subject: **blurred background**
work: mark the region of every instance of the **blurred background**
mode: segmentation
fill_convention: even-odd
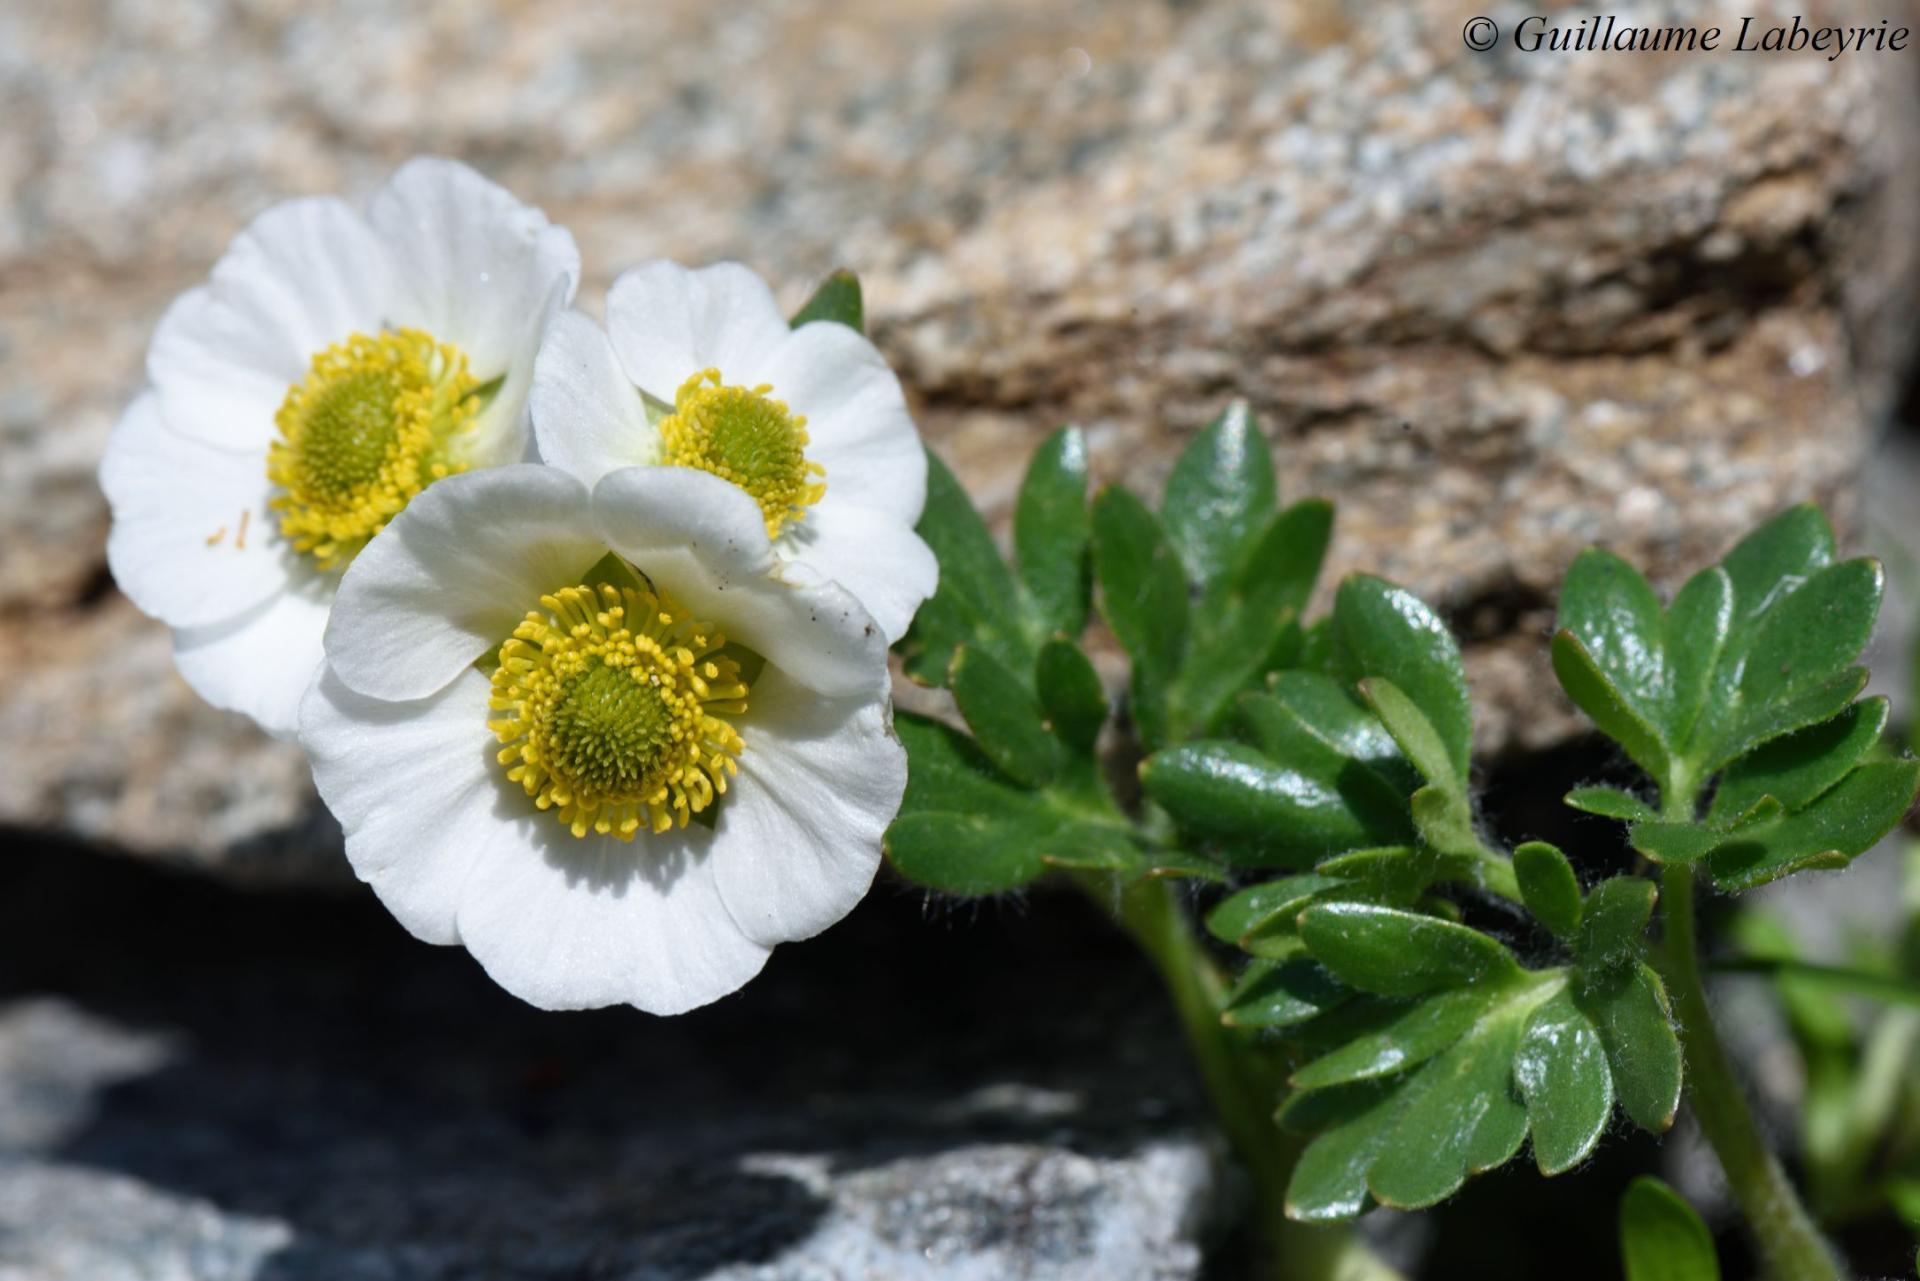
[[[839,0],[297,4],[292,0],[0,0],[0,1090],[0,1280],[320,1281],[347,1278],[1231,1277],[1237,1181],[1208,1132],[1173,1028],[1128,949],[1070,899],[934,904],[884,878],[856,916],[817,942],[786,947],[747,992],[688,1018],[540,1015],[492,988],[465,955],[415,945],[350,877],[298,753],[199,703],[172,672],[167,635],[114,590],[94,469],[161,310],[270,202],[317,191],[359,199],[416,152],[462,157],[575,231],[591,312],[617,270],[650,257],[744,260],[795,306],[835,266],[861,274],[872,335],[899,371],[928,438],[1001,527],[1031,445],[1064,420],[1088,427],[1098,476],[1154,493],[1181,442],[1235,396],[1252,402],[1289,491],[1340,505],[1330,575],[1366,566],[1440,604],[1466,644],[1493,821],[1568,844],[1593,868],[1623,857],[1611,828],[1567,824],[1554,798],[1613,767],[1581,734],[1543,661],[1556,581],[1574,552],[1603,541],[1671,587],[1765,515],[1807,497],[1824,503],[1850,546],[1887,556],[1892,590],[1876,658],[1902,719],[1920,527],[1910,374],[1920,243],[1920,52],[1844,55],[1472,53],[1460,33],[1480,13],[1508,28],[1534,8],[1440,0],[1409,7],[1352,0]],[[1662,1149],[1621,1132],[1587,1168],[1548,1184],[1516,1164],[1433,1216],[1375,1216],[1381,1248],[1419,1277],[1616,1277],[1611,1205],[1631,1174],[1658,1168],[1714,1214],[1713,1168],[1684,1134]],[[1878,1029],[1858,1022],[1808,1031],[1751,979],[1728,982],[1750,1065],[1787,1149],[1818,1033],[1857,1063]],[[1904,911],[1897,850],[1778,904],[1813,955],[1896,947]],[[1890,1276],[1913,1258],[1873,1148],[1837,1193],[1858,1265]],[[1753,2],[1759,20],[1920,22],[1920,9]],[[1625,4],[1622,23],[1738,21],[1711,6]],[[1893,1051],[1894,1081],[1915,1077],[1911,1030]]]

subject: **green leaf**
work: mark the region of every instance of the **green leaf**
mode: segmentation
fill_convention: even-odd
[[[1734,592],[1733,579],[1718,565],[1699,572],[1685,584],[1668,609],[1665,621],[1666,662],[1669,698],[1663,723],[1671,744],[1689,743],[1713,686],[1714,673],[1721,663],[1733,620]]]
[[[1276,916],[1290,921],[1317,893],[1340,886],[1343,882],[1333,877],[1308,873],[1276,879],[1240,890],[1219,902],[1205,916],[1205,926],[1209,933],[1225,942],[1237,944],[1252,930]]]
[[[1496,940],[1469,928],[1413,913],[1367,903],[1329,903],[1311,906],[1301,914],[1300,933],[1312,955],[1348,986],[1390,997],[1414,997],[1449,987],[1512,978],[1519,970],[1511,954]]]
[[[1368,1188],[1380,1203],[1405,1210],[1432,1206],[1456,1191],[1468,1177],[1503,1164],[1517,1152],[1527,1133],[1527,1115],[1513,1088],[1513,1063],[1530,995],[1497,1006],[1442,1056],[1419,1073],[1416,1096],[1409,1100],[1368,1174]]]
[[[1694,575],[1664,613],[1646,580],[1621,559],[1597,548],[1584,553],[1571,565],[1562,595],[1552,663],[1573,701],[1665,789],[1682,788],[1689,802],[1714,772],[1764,744],[1842,713],[1864,684],[1865,672],[1852,665],[1870,633],[1882,588],[1882,570],[1870,559],[1832,564],[1832,532],[1815,508],[1795,508],[1765,525],[1734,549],[1719,567]],[[1728,809],[1745,795],[1738,787]]]
[[[1193,616],[1193,636],[1172,696],[1184,725],[1203,730],[1211,728],[1229,701],[1265,674],[1291,662],[1298,643],[1298,617],[1312,591],[1329,540],[1333,514],[1331,505],[1319,500],[1304,500],[1275,515],[1235,576],[1215,583]]]
[[[1396,780],[1397,754],[1390,758],[1345,752],[1338,730],[1323,722],[1317,726],[1308,722],[1294,704],[1276,695],[1247,694],[1239,702],[1240,721],[1255,744],[1268,759],[1335,791],[1373,839],[1366,843],[1405,838],[1413,833],[1407,822],[1407,798],[1402,784]],[[1375,745],[1358,741],[1361,733],[1355,730],[1346,737],[1360,752],[1371,753]],[[1316,852],[1316,858],[1339,851],[1329,846]],[[1333,707],[1316,710],[1337,715]],[[1364,709],[1354,705],[1354,710],[1364,716]]]
[[[939,686],[945,682],[956,649],[964,644],[989,652],[1013,673],[1031,672],[1034,656],[1019,609],[1015,583],[992,538],[962,488],[944,464],[929,451],[926,506],[917,530],[936,555],[941,573],[936,594],[921,606],[901,646],[906,673],[920,684]]]
[[[1284,671],[1275,673],[1268,682],[1268,697],[1288,712],[1286,732],[1269,729],[1280,722],[1263,710],[1256,695],[1242,700],[1243,719],[1269,755],[1298,749],[1297,732],[1314,738],[1338,755],[1355,761],[1379,774],[1399,797],[1406,797],[1419,787],[1419,776],[1406,761],[1393,737],[1365,703],[1332,677],[1311,671]]]
[[[1634,849],[1657,862],[1670,865],[1695,863],[1702,859],[1722,841],[1724,835],[1715,829],[1682,822],[1655,821],[1636,822],[1629,830],[1629,841]]]
[[[807,323],[824,320],[840,323],[858,332],[864,332],[864,311],[862,289],[857,276],[849,270],[841,268],[828,275],[792,319],[791,326],[796,329]]]
[[[1007,776],[965,735],[943,723],[903,711],[895,716],[895,731],[908,750],[909,776],[901,814],[887,830],[883,843],[890,860],[909,881],[957,894],[993,894],[1016,888],[1042,874],[1041,847],[1061,825],[1030,793]]]
[[[1271,456],[1244,402],[1236,402],[1197,435],[1179,457],[1168,482],[1161,509],[1168,536],[1185,566],[1189,578],[1204,586],[1225,579],[1234,572],[1255,537],[1272,515],[1276,504],[1276,486]]]
[[[1030,463],[1016,502],[1013,531],[1017,565],[1030,602],[1037,637],[1058,633],[1077,637],[1086,623],[1092,585],[1090,554],[1091,523],[1087,501],[1088,458],[1084,436],[1077,428],[1065,426],[1044,440]]]
[[[1655,778],[1664,780],[1671,772],[1669,751],[1659,729],[1643,715],[1640,703],[1630,698],[1610,681],[1598,661],[1572,631],[1563,630],[1555,635],[1551,644],[1552,667],[1564,691],[1603,733],[1620,745],[1634,762]]]
[[[1244,1028],[1289,1027],[1318,1016],[1345,1003],[1353,994],[1333,980],[1317,962],[1305,957],[1297,956],[1277,962],[1254,961],[1226,997],[1222,1020],[1228,1026]]]
[[[1389,1137],[1405,1102],[1397,1082],[1374,1082],[1294,1095],[1281,1110],[1280,1120],[1290,1128],[1318,1134],[1297,1160],[1287,1189],[1284,1206],[1287,1217],[1304,1223],[1351,1219],[1367,1208],[1371,1198],[1366,1174]]]
[[[1340,896],[1400,907],[1414,905],[1437,879],[1456,879],[1461,871],[1455,861],[1426,845],[1399,845],[1356,850],[1321,861],[1315,868],[1320,874],[1338,878],[1355,893]],[[1331,891],[1325,897],[1334,897]]]
[[[1709,823],[1727,823],[1748,811],[1764,796],[1772,796],[1790,811],[1801,808],[1841,780],[1862,760],[1884,734],[1890,709],[1886,698],[1872,698],[1856,704],[1829,721],[1777,739],[1732,763],[1722,776],[1707,817]]]
[[[1572,1168],[1592,1153],[1617,1101],[1636,1122],[1660,1129],[1671,1122],[1679,1091],[1680,1052],[1656,976],[1645,965],[1607,971],[1598,982],[1560,970],[1491,969],[1464,983],[1457,973],[1418,1004],[1362,996],[1291,1026],[1290,1040],[1330,1048],[1295,1074],[1296,1089],[1277,1117],[1284,1128],[1313,1136],[1296,1164],[1285,1204],[1290,1217],[1312,1221],[1353,1217],[1373,1201],[1409,1210],[1432,1205],[1457,1190],[1467,1177],[1509,1160],[1530,1133],[1537,1162],[1550,1175]],[[1385,910],[1338,904],[1309,907],[1303,917],[1303,934],[1335,980],[1351,985],[1351,976],[1321,953],[1315,919],[1338,912]],[[1402,940],[1401,955],[1418,956],[1420,948]]]
[[[901,816],[887,830],[882,846],[897,870],[908,879],[926,887],[960,895],[989,895],[1017,889],[1043,874],[1047,867],[1041,856],[1041,841],[1014,821],[968,813],[920,813]],[[1038,835],[1052,835],[1051,828]]]
[[[1699,753],[1712,770],[1768,740],[1834,716],[1852,700],[1865,682],[1865,672],[1851,665],[1871,634],[1883,587],[1883,573],[1878,562],[1864,559],[1828,566],[1770,605],[1755,621],[1733,697],[1711,701],[1700,725],[1706,736]]]
[[[1286,1213],[1297,1220],[1352,1218],[1372,1199],[1405,1209],[1431,1205],[1455,1191],[1469,1175],[1500,1165],[1517,1151],[1527,1132],[1527,1115],[1515,1086],[1514,1065],[1523,1029],[1531,1012],[1561,984],[1558,974],[1524,975],[1517,970],[1482,988],[1447,992],[1410,1011],[1389,1005],[1373,1007],[1382,1018],[1350,1020],[1358,1032],[1348,1043],[1302,1071],[1305,1079],[1344,1077],[1357,1068],[1363,1075],[1293,1095],[1280,1111],[1280,1121],[1286,1128],[1316,1134],[1296,1165],[1287,1193]]]
[[[1251,746],[1216,740],[1202,740],[1159,751],[1140,767],[1145,794],[1166,810],[1189,840],[1237,866],[1306,866],[1329,852],[1382,843],[1406,836],[1405,830],[1389,827],[1392,815],[1352,801],[1341,785],[1352,780],[1308,773],[1318,762],[1302,762],[1306,769],[1280,764]]]
[[[1570,807],[1587,813],[1628,822],[1656,820],[1656,811],[1637,797],[1617,789],[1599,786],[1574,788],[1563,800]]]
[[[1101,589],[1101,611],[1133,662],[1133,714],[1143,739],[1150,747],[1164,741],[1168,732],[1166,695],[1184,656],[1189,626],[1188,585],[1179,560],[1154,515],[1126,490],[1108,486],[1096,497],[1093,508],[1093,544],[1096,575]]]
[[[1641,1175],[1632,1182],[1621,1200],[1619,1233],[1626,1281],[1720,1281],[1721,1274],[1710,1233],[1698,1214],[1673,1190],[1656,1178]]]
[[[1039,842],[1040,857],[1048,867],[1120,872],[1129,879],[1150,877],[1161,874],[1156,865],[1156,859],[1135,840],[1130,830],[1116,825],[1088,822],[1069,822]],[[1209,868],[1210,875],[1218,875],[1217,870]]]
[[[1472,717],[1460,654],[1451,634],[1435,614],[1414,595],[1377,577],[1355,574],[1343,581],[1336,595],[1333,622],[1341,667],[1354,683],[1369,677],[1390,681],[1421,711],[1440,739],[1453,774],[1463,791],[1470,772]]]
[[[1658,778],[1666,775],[1668,748],[1662,732],[1670,718],[1664,612],[1656,593],[1635,568],[1617,556],[1597,547],[1577,555],[1562,583],[1558,623],[1566,640],[1555,639],[1553,664],[1569,694],[1607,734],[1623,745],[1634,760]],[[1587,672],[1567,650],[1575,647],[1592,668]],[[1628,737],[1616,732],[1616,727],[1628,730]]]
[[[915,713],[897,710],[894,717],[894,731],[908,751],[908,782],[901,808],[901,813],[944,812],[990,815],[1035,810],[1038,804],[1032,792],[1018,785],[993,763],[969,736],[944,722]]]
[[[963,645],[957,650],[947,682],[980,750],[1010,778],[1031,788],[1041,787],[1053,779],[1064,763],[1063,746],[1048,729],[1042,707],[1032,692],[989,653]]]
[[[1843,867],[1895,828],[1912,805],[1920,782],[1920,760],[1889,760],[1861,765],[1804,809],[1741,827],[1725,835],[1704,857],[1708,873],[1718,888],[1731,891],[1751,889],[1802,869]]]
[[[1652,882],[1638,877],[1622,876],[1603,881],[1587,896],[1574,946],[1575,953],[1584,972],[1588,968],[1626,967],[1638,962],[1644,950],[1644,935],[1658,893]]]
[[[1399,1074],[1445,1052],[1485,1014],[1499,993],[1493,988],[1461,988],[1443,992],[1405,1010],[1383,1027],[1357,1037],[1296,1071],[1291,1082],[1298,1089],[1313,1089]]]
[[[1576,1005],[1571,994],[1563,989],[1537,1008],[1529,1018],[1514,1059],[1514,1078],[1526,1105],[1535,1159],[1543,1174],[1558,1175],[1584,1160],[1596,1145],[1613,1111],[1613,1080],[1598,1032]]]
[[[1431,721],[1411,698],[1390,681],[1381,677],[1368,677],[1358,682],[1358,691],[1406,757],[1426,780],[1450,792],[1462,792],[1463,778],[1454,773],[1454,763],[1448,747]]]
[[[1664,988],[1657,974],[1643,962],[1629,969],[1604,971],[1575,985],[1573,1000],[1600,1035],[1619,1104],[1633,1122],[1657,1134],[1670,1127],[1677,1111],[1682,1081],[1681,1049],[1671,1019]]]
[[[1582,909],[1582,894],[1575,872],[1563,853],[1557,847],[1545,842],[1535,841],[1522,844],[1513,852],[1513,866],[1525,904],[1534,917],[1554,935],[1564,940],[1571,938],[1579,925]]]
[[[1053,733],[1071,750],[1084,756],[1092,752],[1109,712],[1105,690],[1091,662],[1077,643],[1061,635],[1043,644],[1036,663],[1036,683],[1041,704]]]
[[[1770,596],[1783,586],[1790,588],[1832,562],[1836,543],[1829,523],[1816,505],[1803,504],[1787,509],[1746,536],[1721,562],[1735,592],[1735,627],[1744,627],[1766,607]]]

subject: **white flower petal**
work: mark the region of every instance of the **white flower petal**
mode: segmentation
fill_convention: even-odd
[[[343,578],[326,638],[328,659],[345,684],[362,694],[389,699],[423,698],[442,688],[479,656],[503,643],[542,595],[574,584],[606,551],[593,531],[586,487],[562,470],[533,464],[519,464],[450,476],[427,487],[359,553]]]
[[[292,739],[297,732],[300,702],[321,665],[330,594],[324,581],[316,579],[299,588],[285,590],[235,619],[211,627],[178,629],[174,635],[174,660],[182,676],[197,693],[213,706],[247,715],[275,738]]]
[[[626,1003],[656,1014],[676,1014],[704,1005],[741,987],[763,968],[769,950],[745,938],[718,893],[710,850],[713,834],[698,825],[623,843],[610,836],[575,838],[552,817],[529,808],[517,829],[520,848],[494,847],[464,884],[456,922],[462,940],[496,982],[523,1000],[545,1009],[579,1009]]]
[[[543,213],[459,162],[431,157],[410,161],[370,200],[368,220],[395,257],[398,293],[389,320],[394,326],[415,326],[462,348],[476,377],[484,381],[505,372],[522,398],[539,337],[552,313],[570,300],[579,275],[579,254],[570,233],[550,223]]]
[[[386,702],[356,694],[330,670],[324,670],[300,706],[300,741],[309,754],[318,791],[345,831],[347,857],[360,877],[410,933],[427,942],[446,945],[461,941],[455,920],[465,880],[497,848],[532,857],[520,828],[527,802],[519,786],[508,781],[495,756],[498,743],[487,725],[490,681],[470,668],[432,698],[415,702]]]
[[[169,427],[215,446],[263,452],[276,433],[273,417],[292,385],[306,376],[313,355],[356,332],[377,332],[392,302],[392,261],[361,215],[336,198],[308,198],[283,202],[266,211],[240,234],[216,265],[207,286],[184,293],[163,315],[148,354],[148,371]]]
[[[631,382],[670,405],[682,383],[705,368],[719,368],[726,383],[751,386],[762,380],[756,373],[791,332],[768,286],[747,267],[729,261],[693,271],[667,261],[655,261],[623,273],[610,288],[606,305],[609,335]]]
[[[787,582],[778,577],[758,505],[741,489],[708,473],[677,467],[640,467],[611,472],[594,488],[594,520],[607,544],[639,568],[696,617],[717,622],[728,637],[740,641],[808,687],[828,695],[866,694],[885,679],[887,642],[879,626],[846,589],[827,581]]]
[[[898,811],[907,778],[907,755],[891,731],[883,686],[865,698],[826,699],[799,686],[770,666],[750,690],[747,714],[736,722],[746,744],[738,774],[721,803],[713,852],[722,895],[743,932],[766,946],[813,936],[845,916],[868,891],[881,859],[881,835]]]
[[[890,645],[904,635],[919,607],[937,588],[939,567],[932,551],[910,525],[895,515],[834,501],[830,498],[808,509],[804,517],[783,531],[775,553],[795,558],[822,577],[840,583],[873,617]]]
[[[565,469],[590,487],[609,471],[654,461],[658,432],[648,421],[641,396],[623,370],[604,331],[585,314],[569,310],[557,317],[543,340],[535,366],[531,398],[533,422],[542,461]]]
[[[910,525],[918,522],[925,504],[926,468],[924,448],[906,405],[899,381],[875,347],[859,333],[836,322],[816,321],[797,329],[755,376],[773,386],[773,395],[807,418],[808,458],[826,468],[827,502],[842,501],[896,515]]]
[[[307,572],[292,562],[267,505],[270,489],[264,451],[245,453],[219,449],[167,429],[156,396],[148,392],[136,399],[113,429],[100,470],[100,482],[114,514],[106,552],[115,581],[142,611],[174,626],[204,626],[243,614]]]

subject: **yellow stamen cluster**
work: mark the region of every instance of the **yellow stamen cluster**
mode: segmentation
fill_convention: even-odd
[[[558,816],[577,838],[591,831],[631,840],[644,824],[657,833],[686,824],[725,790],[745,744],[725,717],[745,713],[748,689],[733,658],[719,652],[726,640],[712,625],[694,620],[662,593],[604,585],[570,587],[540,598],[541,610],[529,612],[502,647],[492,682],[490,727],[503,745],[497,758],[542,810],[558,806]]]
[[[772,386],[764,384],[751,388],[723,385],[718,369],[708,369],[688,379],[676,393],[673,413],[659,422],[662,464],[702,469],[735,484],[752,496],[761,509],[769,537],[776,537],[789,522],[798,519],[826,494],[824,467],[805,458],[808,436],[805,416],[791,413],[786,404],[770,397]]]
[[[403,329],[371,336],[357,334],[316,354],[306,379],[292,387],[274,418],[280,437],[269,447],[267,477],[281,491],[271,499],[283,535],[325,571],[343,566],[430,482],[463,469],[460,437],[471,428],[481,405],[463,353],[419,330]]]

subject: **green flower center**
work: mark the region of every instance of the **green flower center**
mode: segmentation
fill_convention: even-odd
[[[606,793],[629,791],[655,771],[672,750],[676,715],[658,686],[629,668],[613,667],[597,657],[582,671],[563,682],[556,698],[549,728],[554,770],[579,784]]]
[[[482,401],[462,353],[418,330],[403,329],[371,336],[357,334],[316,354],[306,379],[292,387],[274,419],[281,435],[269,446],[267,476],[280,491],[270,500],[284,536],[323,571],[341,567],[431,481],[464,469],[458,439],[472,427]]]
[[[552,808],[577,838],[591,831],[631,840],[643,825],[657,832],[685,825],[724,791],[745,745],[727,718],[745,713],[748,690],[735,659],[721,652],[727,641],[713,626],[694,620],[667,597],[646,587],[573,586],[543,597],[502,646],[492,682],[489,725],[503,746],[497,757],[541,810]]]
[[[660,421],[661,463],[705,470],[742,488],[759,504],[770,539],[825,495],[824,467],[805,458],[809,441],[805,416],[793,414],[783,402],[772,399],[770,384],[750,388],[722,385],[720,371],[710,368],[688,379],[676,393],[673,413]]]

